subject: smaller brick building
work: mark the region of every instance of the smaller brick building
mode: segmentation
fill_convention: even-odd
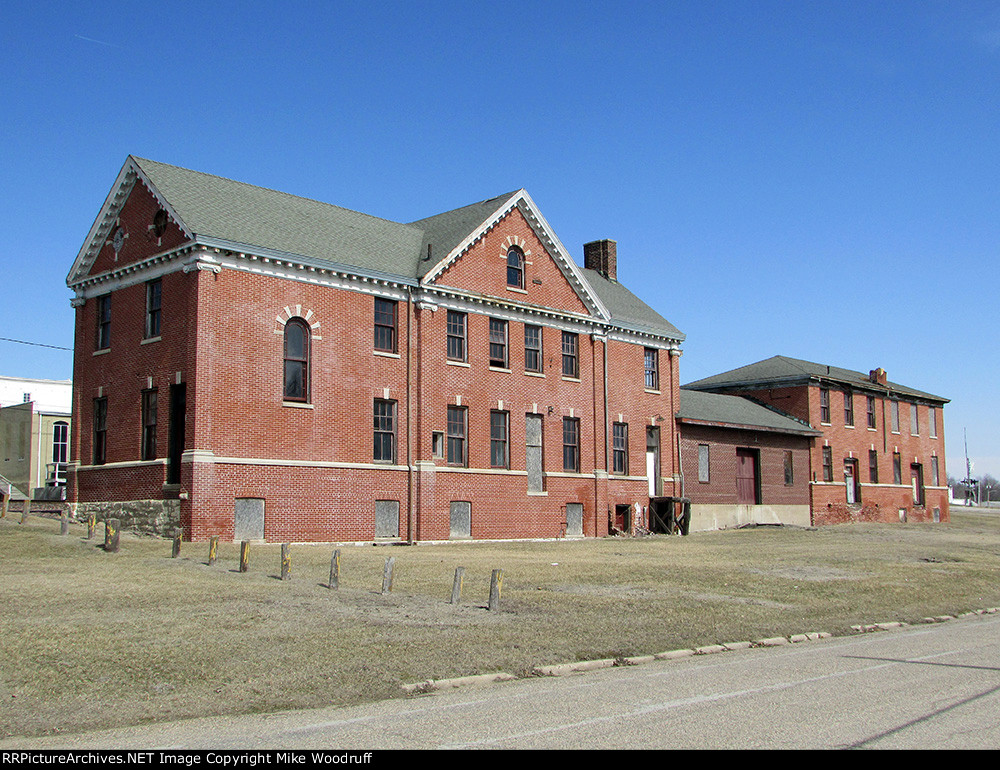
[[[755,524],[790,524],[804,526],[810,525],[809,455],[814,438],[822,434],[806,423],[776,410],[741,397],[681,389],[677,425],[680,441],[680,464],[683,482],[683,496],[691,500],[691,530],[708,530]]]
[[[948,399],[888,381],[885,370],[878,368],[866,373],[781,356],[777,356],[688,384],[685,389],[744,396],[783,411],[819,429],[823,435],[815,440],[809,455],[810,500],[814,524],[863,520],[878,521],[947,521],[949,514],[945,461],[943,407]]]

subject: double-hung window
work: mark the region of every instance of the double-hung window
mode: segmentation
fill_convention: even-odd
[[[508,439],[509,423],[509,412],[493,410],[490,415],[490,434],[491,468],[509,468],[509,443]]]
[[[854,426],[854,417],[853,394],[851,390],[844,390],[844,416],[845,426]]]
[[[874,396],[867,396],[867,428],[877,428],[876,421],[876,400]]]
[[[467,445],[466,441],[467,429],[467,407],[455,406],[449,406],[447,412],[447,463],[450,465],[467,466]]]
[[[540,373],[543,371],[542,327],[533,325],[525,325],[525,370],[529,372]]]
[[[911,425],[911,435],[919,435],[919,429],[918,406],[914,403],[910,403]]]
[[[579,351],[578,334],[564,331],[562,333],[562,373],[564,377],[578,379],[580,374],[579,369]]]
[[[300,318],[292,318],[285,324],[284,335],[284,373],[283,389],[284,401],[307,402],[309,395],[309,349],[310,331],[305,321]]]
[[[833,482],[833,469],[832,448],[828,446],[822,447],[822,458],[823,480],[825,482]]]
[[[142,413],[141,460],[154,460],[156,456],[157,412],[157,389],[142,391]]]
[[[467,314],[463,312],[448,310],[447,315],[447,356],[448,360],[463,362],[467,361]]]
[[[830,423],[830,392],[828,388],[820,388],[819,392],[820,402],[820,422],[824,424]]]
[[[489,364],[492,367],[505,369],[508,368],[508,322],[500,319],[490,318],[489,323],[489,332],[490,336],[489,347],[489,353],[490,357]]]
[[[877,450],[871,449],[873,450],[869,450],[869,480],[871,484],[879,484],[878,465],[878,455]]]
[[[374,303],[374,347],[376,351],[391,353],[397,353],[396,331],[397,301],[375,298]]]
[[[612,440],[612,468],[614,474],[621,475],[628,475],[628,424],[619,422],[613,423]]]
[[[658,350],[654,348],[644,348],[645,389],[650,390],[659,390],[659,379]]]
[[[571,472],[579,472],[580,468],[580,423],[579,418],[573,418],[567,417],[563,419],[563,465],[564,471]]]
[[[395,463],[396,459],[396,402],[391,400],[375,399],[374,404],[373,443],[373,460],[376,462]]]
[[[107,459],[107,418],[108,404],[106,396],[93,400],[93,464],[97,465],[104,464]]]
[[[97,298],[96,306],[97,312],[96,350],[104,350],[110,348],[111,299],[111,294],[106,294]]]
[[[146,283],[146,307],[145,338],[148,339],[159,337],[161,333],[162,282],[158,279]]]

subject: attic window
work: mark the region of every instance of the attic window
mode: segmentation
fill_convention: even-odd
[[[159,238],[163,235],[167,228],[168,222],[168,216],[167,211],[163,209],[159,209],[154,216],[150,230],[155,238]]]
[[[524,288],[524,255],[520,248],[513,246],[507,251],[507,286],[522,289]]]

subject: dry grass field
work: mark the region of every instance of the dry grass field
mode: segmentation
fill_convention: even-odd
[[[401,696],[401,685],[428,679],[501,671],[527,676],[534,666],[584,659],[639,655],[686,647],[816,631],[844,634],[856,623],[908,621],[1000,605],[1000,513],[954,508],[951,523],[936,525],[840,525],[813,530],[765,527],[673,537],[525,543],[473,543],[403,547],[341,546],[341,588],[326,588],[332,545],[292,545],[292,579],[280,581],[280,546],[254,545],[248,573],[238,573],[238,545],[222,544],[217,564],[207,565],[207,544],[186,542],[175,560],[168,540],[123,537],[119,553],[107,553],[76,524],[62,537],[56,520],[0,519],[0,737],[57,733],[187,717],[351,704]],[[500,611],[487,611],[490,572],[496,567],[505,570]],[[463,603],[448,604],[454,569],[466,567]],[[394,591],[381,595],[382,567],[389,556],[395,557]]]

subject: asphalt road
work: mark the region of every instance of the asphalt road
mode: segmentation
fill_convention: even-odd
[[[203,719],[42,739],[0,740],[0,748],[184,748],[465,749],[469,748],[642,749],[691,748],[754,749],[849,748],[878,749],[1000,749],[1000,615],[985,616],[771,648],[749,649],[566,676],[501,683],[345,709],[326,709],[257,716]]]

